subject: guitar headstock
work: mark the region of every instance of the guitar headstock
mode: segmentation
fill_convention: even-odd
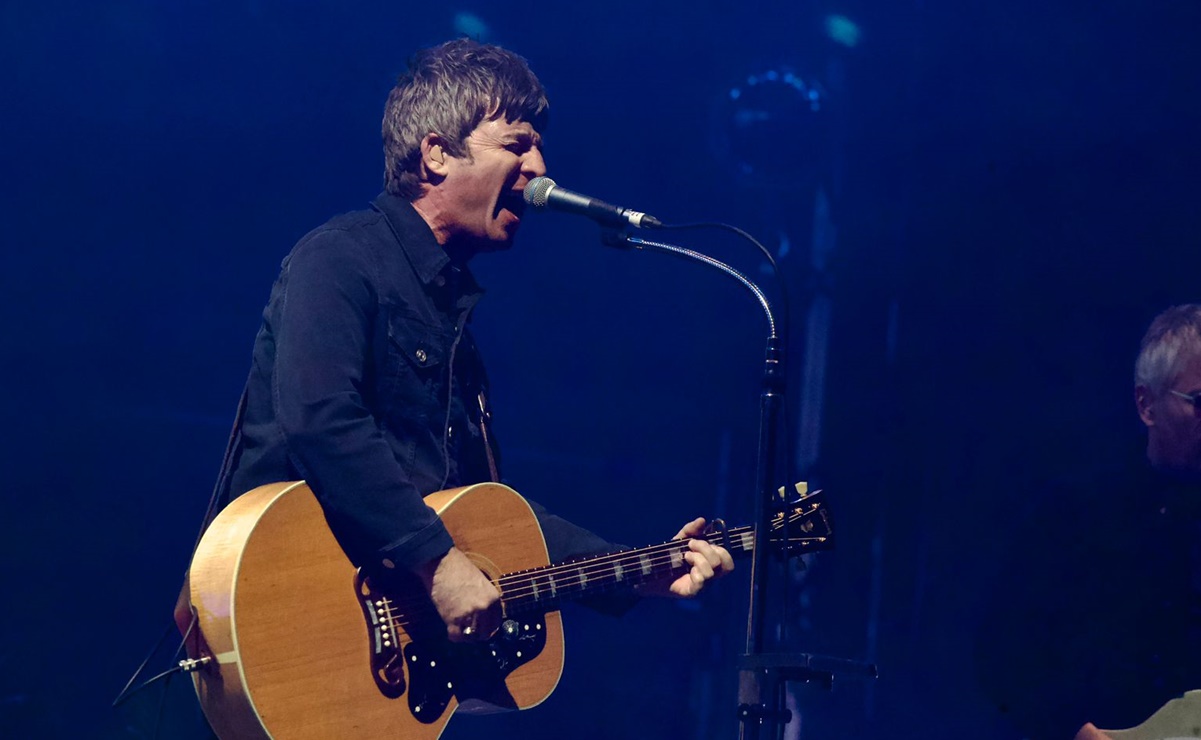
[[[779,546],[782,553],[792,555],[831,549],[834,545],[832,516],[824,503],[822,490],[809,491],[806,483],[795,484],[796,495],[785,498],[785,488],[780,489],[781,499],[786,501],[785,508],[771,519],[770,538],[773,545]]]

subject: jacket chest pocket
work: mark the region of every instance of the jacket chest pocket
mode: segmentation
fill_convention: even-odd
[[[388,362],[391,381],[385,404],[388,409],[388,416],[401,421],[408,419],[425,421],[445,405],[448,376],[448,356],[453,337],[440,327],[435,327],[406,313],[396,312],[388,317]]]

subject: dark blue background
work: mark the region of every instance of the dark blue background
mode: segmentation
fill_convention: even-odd
[[[786,163],[810,161],[829,179],[839,240],[830,268],[834,312],[820,471],[840,519],[840,550],[816,560],[791,647],[880,663],[879,681],[799,689],[808,737],[1017,737],[976,685],[972,643],[991,574],[1005,562],[1014,501],[1038,493],[1040,482],[1138,447],[1141,438],[1130,400],[1131,364],[1143,326],[1166,305],[1198,299],[1200,6],[1180,0],[953,2],[582,3],[439,6],[321,2],[45,2],[0,6],[0,175],[4,220],[0,289],[3,335],[5,513],[0,520],[6,609],[0,615],[0,734],[15,737],[146,737],[157,697],[154,688],[120,713],[106,707],[164,625],[215,475],[263,304],[280,260],[298,237],[336,212],[360,207],[380,189],[379,119],[387,92],[412,50],[456,35],[455,13],[476,13],[492,40],[526,55],[552,96],[547,158],[558,182],[678,221],[711,218],[735,222],[773,244],[790,237],[797,326],[806,285],[796,257],[808,242],[814,191],[810,172],[765,184],[735,176],[713,142],[729,88],[753,73],[784,64],[826,85],[830,104],[769,143]],[[763,318],[732,282],[672,259],[604,250],[587,221],[531,216],[514,251],[478,259],[477,274],[490,291],[476,314],[511,484],[562,513],[626,543],[660,541],[696,512],[744,519],[750,512]],[[646,603],[620,622],[573,610],[569,616],[567,676],[547,705],[517,717],[453,721],[449,737],[486,731],[533,737],[726,737],[733,731],[733,663],[742,639],[746,568],[695,603]],[[859,46],[844,49],[822,34],[822,18],[844,13],[863,28]],[[692,240],[760,276],[752,251],[728,238]],[[183,693],[168,702],[164,736],[182,737],[194,711]]]

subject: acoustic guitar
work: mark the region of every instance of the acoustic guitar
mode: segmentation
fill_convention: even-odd
[[[1102,730],[1089,723],[1082,727],[1075,737],[1075,740],[1186,740],[1190,738],[1201,738],[1201,690],[1191,690],[1168,702],[1143,723],[1133,728],[1120,730]]]
[[[192,674],[197,695],[211,726],[221,738],[333,738],[374,736],[406,740],[439,738],[454,711],[479,712],[525,709],[543,702],[557,685],[563,668],[564,642],[559,606],[564,602],[686,573],[687,540],[680,540],[552,565],[535,514],[517,491],[491,482],[432,494],[424,500],[439,514],[458,546],[500,589],[504,623],[487,643],[453,644],[420,581],[407,573],[380,584],[356,571],[329,530],[319,503],[303,481],[263,486],[235,499],[213,522],[199,544],[190,570],[191,628],[186,641],[189,655],[199,666]],[[805,493],[774,519],[772,541],[791,553],[825,549],[832,545],[832,524],[818,492]],[[738,556],[754,550],[754,528],[742,527],[708,533],[707,539]]]

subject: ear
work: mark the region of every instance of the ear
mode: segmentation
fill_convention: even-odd
[[[1154,397],[1151,391],[1148,387],[1138,384],[1135,388],[1135,398],[1136,406],[1140,420],[1148,427],[1155,427],[1154,406]]]
[[[448,170],[448,157],[442,137],[433,133],[428,133],[421,142],[421,154],[423,167],[428,173],[441,177],[445,177]]]

